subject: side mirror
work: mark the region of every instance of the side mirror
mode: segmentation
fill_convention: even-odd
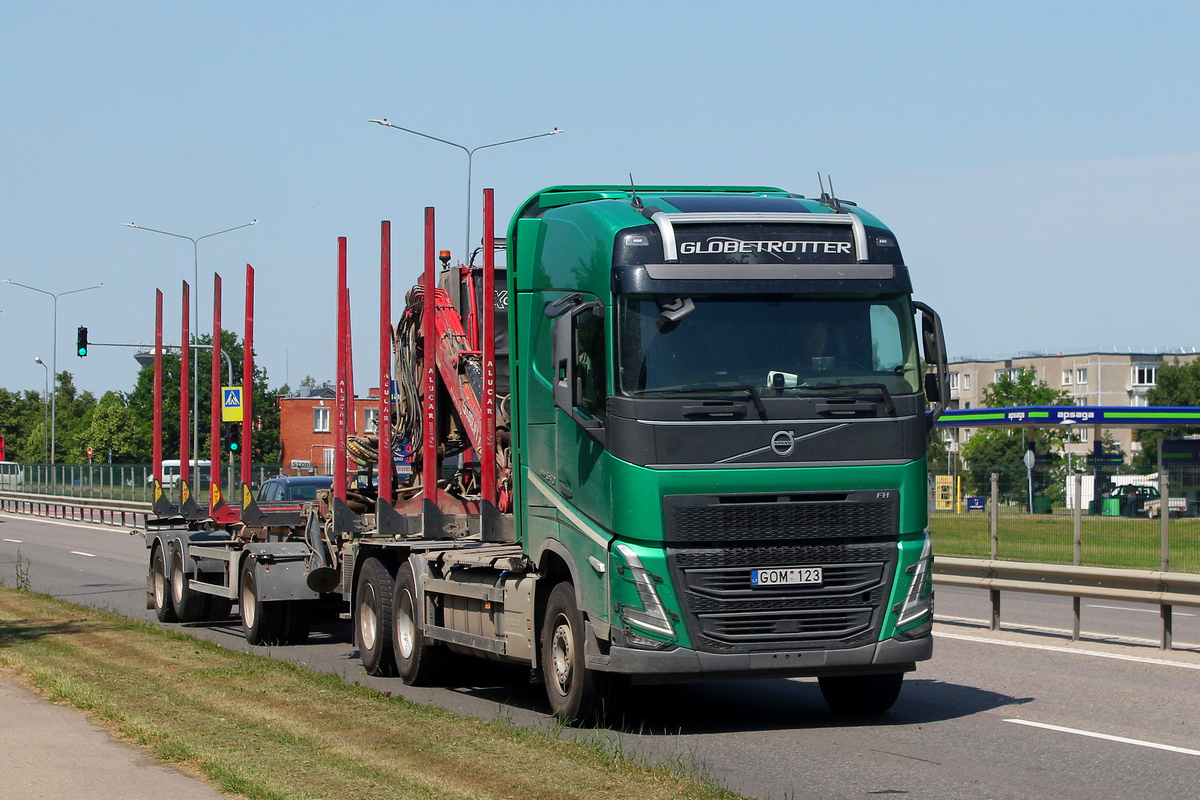
[[[928,413],[927,424],[931,427],[946,409],[949,398],[948,385],[948,362],[940,318],[934,310],[924,303],[914,301],[914,307],[921,312],[921,341],[924,360],[934,371],[924,376],[924,388],[927,400],[933,405]]]

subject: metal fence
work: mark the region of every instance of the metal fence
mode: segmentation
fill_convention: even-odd
[[[1035,465],[1032,470],[1007,468],[980,470],[958,476],[930,476],[930,521],[935,554],[943,556],[1115,568],[1200,573],[1200,476],[1195,468],[1168,469],[1163,476],[1122,475],[1112,470],[1072,472],[1063,463],[1050,466]],[[987,475],[984,482],[977,479],[981,472]]]
[[[0,474],[0,491],[47,496],[132,502],[152,502],[152,464],[67,464],[23,463],[14,465],[5,465]],[[252,467],[252,489],[266,479],[281,473],[281,464],[258,463]],[[240,495],[240,474],[227,468],[221,478],[222,489],[232,498]],[[202,474],[202,482],[192,481],[193,494],[198,496],[198,502],[207,500],[209,492],[208,468],[204,467]]]

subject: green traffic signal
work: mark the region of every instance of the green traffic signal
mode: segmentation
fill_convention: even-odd
[[[221,440],[227,451],[231,453],[236,453],[240,452],[241,438],[241,423],[235,422],[228,422],[222,424],[222,433]]]
[[[79,326],[77,330],[77,354],[79,357],[83,357],[87,356],[88,346],[88,329],[83,326]]]

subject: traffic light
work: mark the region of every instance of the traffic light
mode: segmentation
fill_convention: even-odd
[[[230,453],[236,454],[240,452],[241,442],[241,423],[235,422],[226,422],[222,424],[222,431],[221,440],[224,449]]]
[[[88,329],[81,325],[77,330],[77,355],[80,357],[86,357],[88,348]]]

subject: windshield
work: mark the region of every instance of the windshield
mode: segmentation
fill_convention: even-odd
[[[914,394],[920,385],[912,312],[907,296],[817,298],[810,295],[695,295],[688,297],[625,296],[618,303],[617,391],[626,396],[659,396],[710,389],[760,393],[764,396],[843,393]]]

